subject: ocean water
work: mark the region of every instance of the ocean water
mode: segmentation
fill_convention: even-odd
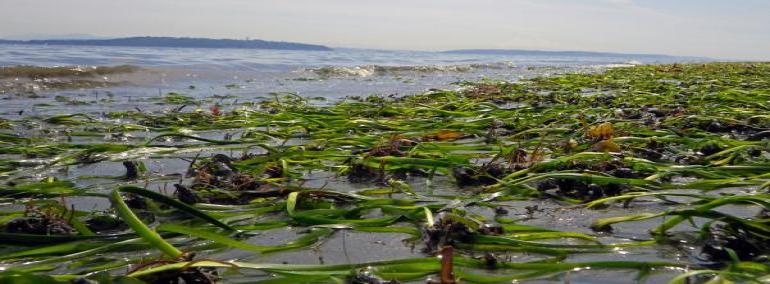
[[[110,47],[70,46],[0,45],[0,66],[26,65],[45,66],[94,66],[131,65],[142,67],[142,71],[134,74],[106,76],[100,80],[119,84],[113,87],[90,90],[75,89],[65,90],[37,89],[33,81],[29,88],[40,95],[32,98],[22,97],[9,100],[0,109],[0,117],[10,117],[22,110],[31,115],[52,115],[76,112],[93,113],[134,109],[155,110],[162,108],[151,101],[170,92],[174,92],[201,99],[214,97],[225,109],[228,104],[270,97],[275,93],[293,93],[301,96],[325,99],[320,103],[332,103],[349,96],[388,95],[398,96],[423,92],[430,89],[450,89],[458,87],[454,83],[465,81],[496,80],[514,81],[533,76],[547,76],[568,72],[597,72],[606,68],[634,64],[663,63],[688,61],[693,59],[661,56],[556,56],[461,54],[435,52],[350,49],[336,49],[332,51],[300,51],[237,49]],[[111,96],[109,102],[94,104],[76,104],[68,108],[36,106],[61,105],[55,99],[62,96],[84,101],[100,101],[105,95]]]
[[[563,66],[621,64],[633,61],[645,63],[663,63],[690,60],[683,57],[627,55],[609,56],[596,56],[510,55],[461,54],[453,53],[417,51],[351,49],[340,48],[332,51],[299,51],[239,49],[114,47],[82,46],[6,45],[0,45],[0,65],[34,65],[45,66],[78,65],[115,65],[126,64],[153,67],[205,67],[244,71],[289,71],[298,68],[308,68],[330,66],[350,67],[370,65],[395,66],[437,66],[510,63],[516,65],[539,66]]]

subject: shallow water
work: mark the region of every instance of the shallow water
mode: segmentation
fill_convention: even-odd
[[[372,65],[395,66],[470,65],[474,64],[491,65],[509,62],[516,65],[527,65],[548,66],[622,64],[632,61],[639,61],[643,63],[662,63],[692,60],[686,58],[626,55],[612,56],[526,56],[480,55],[417,51],[350,49],[341,48],[330,51],[296,51],[245,49],[170,48],[114,47],[9,45],[8,45],[0,45],[0,65],[30,65],[45,66],[68,65],[130,65],[160,67],[176,66],[180,67],[205,66],[214,69],[253,71],[291,71],[298,67],[307,68],[315,68],[327,66],[348,67]]]
[[[120,84],[112,87],[83,90],[54,90],[36,89],[32,81],[31,93],[3,96],[3,105],[0,109],[0,118],[18,118],[19,111],[24,111],[24,115],[49,115],[79,113],[98,114],[104,112],[132,110],[159,111],[169,107],[158,103],[166,93],[173,92],[200,99],[204,98],[225,108],[238,102],[272,98],[272,93],[291,93],[310,98],[323,98],[316,103],[329,103],[350,96],[414,94],[435,88],[454,88],[453,83],[464,81],[495,80],[515,81],[524,78],[557,74],[567,72],[596,72],[608,67],[629,65],[627,63],[665,63],[689,59],[672,57],[640,57],[518,56],[452,54],[432,52],[343,49],[331,51],[300,51],[221,49],[59,46],[0,45],[0,66],[24,65],[47,66],[66,66],[70,65],[95,66],[128,64],[143,67],[142,71],[132,74],[118,74],[96,79]]]
[[[576,70],[595,71],[608,66],[615,66],[630,63],[663,63],[690,60],[676,57],[600,56],[594,57],[572,56],[515,56],[452,54],[435,52],[340,49],[332,51],[295,51],[228,49],[108,47],[0,45],[0,66],[22,65],[55,66],[77,65],[95,66],[128,64],[148,68],[141,74],[108,76],[103,80],[113,82],[129,82],[130,86],[102,89],[103,96],[112,92],[116,101],[107,105],[99,105],[100,109],[139,107],[144,109],[150,105],[135,101],[174,91],[200,98],[215,96],[269,97],[273,92],[292,92],[301,96],[334,99],[350,96],[409,94],[433,88],[448,88],[455,82],[467,80],[516,80],[523,77],[542,76]],[[97,91],[80,92],[71,91],[59,94],[90,100],[99,100]],[[23,103],[11,102],[1,110],[7,112],[27,106]],[[34,103],[47,103],[42,99]],[[78,106],[87,110],[87,106]]]

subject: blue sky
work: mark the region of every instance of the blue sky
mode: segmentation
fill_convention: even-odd
[[[349,47],[430,50],[440,50],[464,48],[507,48],[561,50],[583,50],[703,56],[731,59],[770,60],[770,1],[764,0],[667,0],[444,0],[130,0],[2,0],[0,11],[0,37],[35,35],[86,34],[109,36],[153,35],[158,36],[196,36],[220,38],[255,38],[304,42]]]

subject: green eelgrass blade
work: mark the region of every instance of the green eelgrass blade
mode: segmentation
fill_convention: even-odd
[[[119,187],[118,191],[140,195],[162,203],[168,205],[186,213],[201,219],[221,228],[232,231],[236,230],[235,229],[213,217],[191,206],[169,197],[158,193],[141,188],[132,186]]]
[[[110,200],[119,217],[139,236],[153,246],[169,256],[173,258],[179,258],[183,253],[175,247],[167,242],[159,235],[144,224],[131,210],[124,201],[118,190],[113,190],[110,196]]]
[[[162,224],[155,229],[158,231],[162,231],[188,235],[195,237],[212,241],[226,246],[260,253],[273,252],[299,248],[311,245],[315,243],[321,238],[331,234],[333,230],[326,228],[317,228],[295,240],[282,245],[270,246],[265,246],[255,245],[239,241],[234,239],[229,236],[212,232],[209,230],[204,230],[171,224]]]
[[[286,209],[289,216],[294,216],[295,214],[295,210],[298,198],[299,192],[292,192],[288,195],[286,203]]]

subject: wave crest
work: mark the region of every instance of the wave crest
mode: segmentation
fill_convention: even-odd
[[[298,70],[301,73],[311,73],[318,76],[327,78],[332,77],[363,77],[406,74],[413,73],[462,73],[469,72],[480,69],[507,69],[517,67],[510,62],[499,62],[497,63],[480,63],[457,65],[423,65],[401,66],[379,65],[364,65],[348,67],[340,66],[327,66],[315,68],[306,68]]]

